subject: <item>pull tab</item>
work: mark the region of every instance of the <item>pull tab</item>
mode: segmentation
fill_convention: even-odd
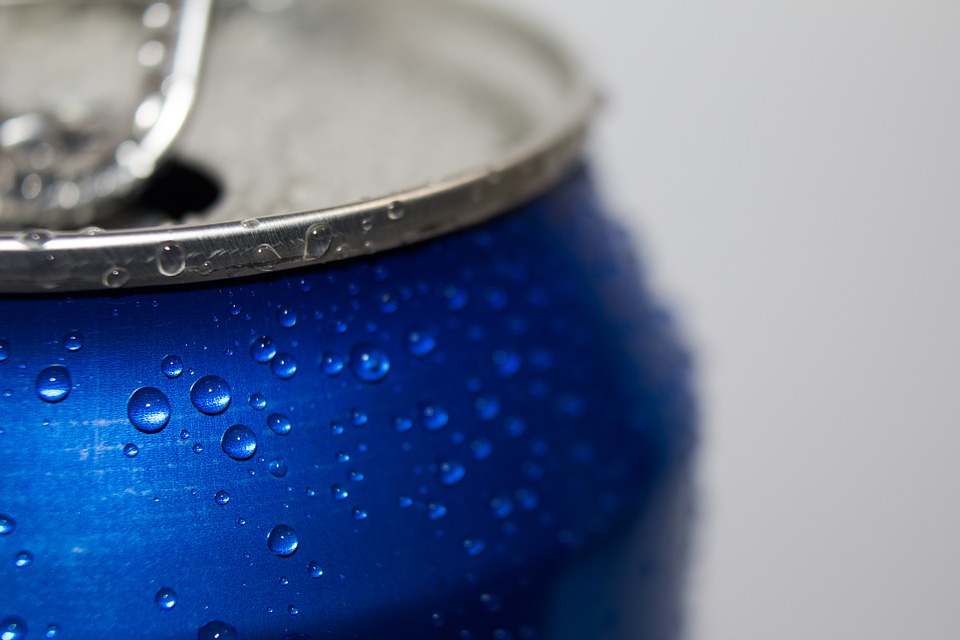
[[[38,112],[10,115],[4,112],[0,93],[0,228],[22,227],[77,228],[95,221],[116,209],[115,205],[152,175],[173,144],[193,107],[199,87],[200,73],[213,0],[168,0],[149,4],[141,16],[148,37],[139,48],[138,63],[147,70],[142,97],[128,120],[64,124],[48,113]],[[54,4],[46,0],[0,0],[0,7],[27,4]]]

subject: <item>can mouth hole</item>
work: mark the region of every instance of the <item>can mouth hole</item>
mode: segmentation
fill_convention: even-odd
[[[146,187],[131,204],[130,208],[148,217],[160,216],[169,220],[180,221],[188,214],[201,214],[208,210],[220,199],[222,192],[221,184],[208,172],[198,166],[179,158],[172,158],[165,162],[149,181]]]

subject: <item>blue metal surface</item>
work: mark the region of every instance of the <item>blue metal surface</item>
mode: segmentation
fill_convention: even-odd
[[[588,180],[581,171],[548,195],[491,223],[426,244],[324,268],[188,289],[155,289],[117,295],[0,298],[0,638],[134,638],[454,638],[669,637],[674,627],[685,523],[682,475],[694,437],[686,360],[668,321],[646,292],[619,232],[604,221]]]

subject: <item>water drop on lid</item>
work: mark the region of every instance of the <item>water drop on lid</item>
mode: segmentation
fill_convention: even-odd
[[[311,578],[316,579],[320,578],[323,574],[323,568],[316,562],[314,561],[309,563],[307,568],[308,574]]]
[[[157,256],[157,263],[159,272],[165,276],[171,277],[180,274],[185,268],[186,261],[185,260],[184,250],[177,243],[168,243],[163,245],[158,249]]]
[[[273,374],[279,378],[285,380],[292,378],[297,370],[297,365],[291,354],[287,353],[279,353],[270,363],[270,367]]]
[[[438,464],[437,475],[439,482],[445,486],[452,486],[457,484],[462,481],[466,474],[466,468],[460,462],[453,460],[443,460]]]
[[[288,557],[295,553],[298,546],[298,540],[297,535],[293,528],[288,525],[282,524],[273,528],[268,535],[267,540],[267,545],[271,552],[280,557]]]
[[[333,237],[333,233],[331,228],[325,224],[317,223],[308,228],[305,235],[304,259],[318,259],[327,253],[331,245]]]
[[[24,245],[30,249],[35,250],[41,249],[49,240],[53,238],[53,234],[49,231],[45,229],[27,229],[17,233],[17,239]]]
[[[277,319],[282,328],[291,328],[296,325],[298,318],[297,312],[287,307],[280,307],[277,312]]]
[[[469,556],[478,556],[485,548],[485,544],[483,540],[478,538],[465,538],[462,542],[462,546]]]
[[[286,464],[283,460],[278,458],[273,460],[269,464],[269,469],[271,474],[275,477],[280,478],[284,477],[287,473],[288,469]]]
[[[129,281],[130,277],[129,271],[122,267],[112,267],[104,272],[101,277],[101,281],[103,285],[109,288],[117,288],[121,287]]]
[[[72,331],[63,337],[63,345],[66,350],[71,351],[77,351],[82,348],[84,338],[83,334],[78,331]]]
[[[271,414],[267,419],[267,424],[271,431],[277,435],[288,435],[293,427],[289,419],[285,416],[281,414]]]
[[[227,409],[231,400],[231,389],[224,379],[210,374],[201,378],[192,385],[190,395],[193,405],[204,414],[213,415],[221,413]]]
[[[6,514],[0,513],[0,536],[5,536],[14,532],[17,524],[15,519],[13,517]]]
[[[9,341],[5,340],[0,340],[0,363],[8,359],[10,355],[11,351],[11,345]]]
[[[154,600],[158,607],[163,610],[169,610],[175,607],[177,603],[177,594],[171,587],[163,587],[157,591]]]
[[[239,640],[239,635],[235,628],[224,622],[215,620],[205,624],[198,628],[197,640]]]
[[[276,347],[272,339],[268,336],[260,336],[253,341],[250,348],[250,355],[257,363],[266,363],[273,359],[277,353]]]
[[[224,433],[221,440],[221,445],[223,452],[231,458],[238,461],[250,459],[255,453],[257,448],[257,442],[253,431],[247,426],[240,424],[236,424],[227,429]]]
[[[61,401],[69,395],[71,386],[71,378],[69,372],[64,366],[58,365],[53,365],[42,370],[38,375],[36,382],[36,390],[41,399],[50,403],[55,403]]]
[[[424,356],[433,351],[436,345],[436,341],[434,337],[421,331],[412,331],[407,335],[408,346],[408,350],[411,355],[418,356]]]
[[[20,567],[25,567],[31,565],[34,559],[33,554],[26,550],[20,550],[15,556],[15,566]]]
[[[230,502],[230,497],[229,493],[223,490],[218,490],[214,496],[215,502],[219,505],[223,506]]]
[[[24,620],[15,616],[10,616],[3,618],[0,622],[0,640],[21,640],[27,635],[28,628]]]
[[[171,412],[169,402],[166,396],[159,390],[151,387],[142,387],[134,392],[129,399],[127,409],[130,422],[139,430],[145,433],[155,433],[163,429],[169,421]]]
[[[326,351],[322,354],[321,361],[321,368],[323,372],[330,376],[336,376],[343,370],[344,366],[343,359],[338,355],[330,351]]]
[[[239,221],[242,228],[249,229],[254,229],[260,226],[261,222],[255,218],[249,218]]]
[[[260,393],[255,393],[250,396],[249,401],[250,406],[255,410],[260,411],[264,410],[266,406],[267,402],[265,396]]]
[[[400,201],[394,201],[388,205],[387,210],[387,217],[391,220],[398,220],[402,218],[405,214],[405,209],[403,203]]]
[[[429,430],[439,430],[448,424],[449,416],[447,412],[442,406],[434,404],[426,404],[421,407],[421,412],[424,426]]]
[[[133,458],[137,456],[139,452],[139,449],[135,443],[129,443],[124,446],[123,451],[124,455],[129,458]]]
[[[167,378],[176,378],[182,374],[184,367],[182,360],[177,355],[167,355],[161,362],[161,371]]]
[[[280,264],[280,257],[276,250],[269,244],[260,244],[252,251],[251,258],[251,266],[255,269],[260,271],[269,272],[275,270]]]

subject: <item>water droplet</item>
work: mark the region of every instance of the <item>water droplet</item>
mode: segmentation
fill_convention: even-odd
[[[295,616],[299,614],[299,610],[296,606],[292,605],[291,605],[289,606],[288,607],[288,612],[291,616]]]
[[[201,378],[192,385],[190,392],[191,401],[198,410],[207,415],[216,415],[226,410],[231,400],[231,390],[226,381],[217,376],[209,375]]]
[[[426,506],[426,511],[427,517],[431,520],[437,520],[443,517],[447,513],[447,509],[442,503],[430,502]]]
[[[354,346],[350,352],[350,368],[358,379],[365,382],[378,382],[386,376],[390,369],[390,362],[386,355],[380,350],[368,344],[363,343]]]
[[[355,507],[352,512],[353,516],[355,520],[360,521],[367,519],[368,515],[367,511],[359,507]]]
[[[449,420],[449,416],[445,408],[439,405],[433,404],[424,404],[421,409],[422,418],[424,426],[429,430],[433,431],[441,429],[447,425]]]
[[[231,458],[240,461],[249,459],[255,454],[257,447],[256,437],[250,428],[241,424],[236,424],[227,429],[224,433],[221,440],[221,445],[223,452]]]
[[[59,626],[55,624],[51,624],[46,627],[44,636],[49,639],[50,638],[54,638],[58,635],[59,631]]]
[[[17,238],[23,245],[32,250],[41,250],[47,242],[53,238],[53,234],[49,231],[45,229],[27,229],[17,233]]]
[[[267,540],[268,548],[276,555],[280,557],[287,557],[294,554],[298,546],[298,540],[297,535],[293,528],[288,525],[282,524],[273,528],[268,535]]]
[[[321,223],[310,225],[306,232],[305,239],[304,258],[309,259],[318,259],[325,255],[328,251],[331,245],[333,237],[333,231],[328,225]]]
[[[292,355],[288,353],[279,353],[270,361],[270,368],[273,374],[277,377],[284,380],[292,378],[295,374],[297,370],[297,365]]]
[[[330,376],[336,376],[343,370],[344,366],[343,359],[338,355],[330,351],[326,351],[322,354],[321,361],[321,368],[323,372]]]
[[[223,506],[229,503],[230,499],[229,493],[224,490],[220,490],[215,493],[214,499],[217,504]]]
[[[64,366],[58,365],[53,365],[42,370],[39,374],[36,380],[36,389],[37,393],[41,399],[49,403],[55,403],[61,401],[67,397],[70,392],[71,384],[71,378],[69,372]]]
[[[278,581],[281,586],[286,586],[289,584],[289,580],[285,577],[281,576]]]
[[[269,244],[260,244],[252,251],[251,260],[251,265],[254,269],[265,272],[275,271],[280,263],[280,257],[276,250]]]
[[[401,495],[397,498],[398,508],[405,509],[410,507],[413,505],[413,501],[410,497]]]
[[[117,266],[106,270],[101,277],[101,281],[103,285],[109,288],[119,288],[126,284],[130,279],[130,275],[128,270],[122,267]]]
[[[180,274],[185,268],[186,263],[185,259],[184,250],[177,243],[168,243],[163,245],[158,249],[157,256],[157,264],[159,272],[165,276],[171,277]]]
[[[11,351],[11,345],[9,341],[5,340],[0,340],[0,363],[6,360],[10,357]]]
[[[239,636],[235,628],[224,622],[215,620],[205,624],[198,628],[197,640],[238,640]]]
[[[0,513],[0,536],[5,536],[11,534],[16,528],[16,521],[13,517],[6,514]]]
[[[347,475],[348,479],[352,482],[359,482],[363,481],[364,477],[363,473],[357,470],[350,470]]]
[[[500,402],[496,397],[490,396],[482,396],[475,399],[474,406],[478,416],[481,420],[488,421],[493,419],[500,413]]]
[[[317,562],[313,561],[308,564],[307,570],[310,577],[314,579],[319,579],[323,574],[323,569]]]
[[[83,345],[84,338],[83,334],[78,331],[71,331],[63,337],[63,344],[64,348],[69,351],[77,351],[81,349]]]
[[[260,226],[261,222],[255,218],[248,218],[240,221],[241,228],[250,229],[254,229]]]
[[[408,335],[408,350],[411,355],[418,356],[424,356],[432,352],[436,345],[436,341],[434,337],[421,331],[411,331]]]
[[[177,603],[177,594],[171,587],[161,587],[156,593],[154,600],[158,607],[163,610],[169,610],[175,607]]]
[[[330,423],[330,431],[332,436],[336,437],[341,435],[344,433],[345,429],[343,425],[337,422]]]
[[[266,363],[270,361],[276,356],[277,350],[272,338],[268,336],[260,336],[254,340],[250,347],[250,355],[257,363]]]
[[[124,455],[129,458],[133,458],[137,456],[139,452],[139,449],[137,445],[133,443],[129,443],[124,446],[123,451]]]
[[[289,434],[292,428],[292,425],[289,419],[285,416],[281,414],[271,414],[267,419],[267,424],[271,431],[277,435],[283,436]]]
[[[255,393],[250,396],[249,401],[250,406],[255,410],[260,411],[265,410],[267,403],[266,399],[264,395],[260,393]]]
[[[25,567],[31,565],[34,559],[33,554],[26,550],[20,550],[15,556],[15,567]]]
[[[345,452],[341,451],[336,453],[336,460],[340,463],[346,463],[350,461],[350,455]]]
[[[393,420],[394,427],[397,432],[400,433],[408,431],[412,426],[412,422],[409,418],[402,416],[395,416]]]
[[[401,201],[394,201],[388,205],[387,210],[387,217],[391,220],[398,220],[402,218],[405,214],[405,207]]]
[[[277,319],[282,328],[291,328],[295,326],[298,320],[298,314],[293,310],[287,307],[282,307],[277,310]]]
[[[184,367],[182,360],[177,355],[167,355],[161,362],[161,371],[167,378],[176,378],[182,374]]]
[[[492,356],[492,360],[498,373],[504,377],[509,377],[515,374],[519,369],[521,364],[521,360],[518,354],[513,351],[500,349],[493,352]]]
[[[287,474],[288,468],[284,460],[278,458],[271,461],[268,466],[270,472],[274,477],[281,478]]]
[[[464,288],[459,288],[453,285],[448,285],[442,289],[442,294],[446,301],[448,309],[452,311],[460,311],[469,303],[469,296],[467,292]]]
[[[499,519],[504,519],[508,517],[513,513],[514,507],[513,501],[507,496],[498,496],[491,499],[490,504],[491,509],[495,517]]]
[[[337,484],[331,485],[331,494],[335,500],[340,501],[346,500],[348,498],[349,494],[346,489]]]
[[[24,620],[15,616],[10,616],[3,618],[0,622],[0,640],[22,640],[27,634],[28,628]]]
[[[438,464],[437,475],[438,481],[445,486],[452,486],[457,484],[462,481],[466,474],[466,469],[463,464],[455,460],[443,460]]]
[[[241,313],[243,308],[241,303],[237,302],[231,302],[228,306],[228,311],[231,316],[237,316]]]
[[[485,593],[480,595],[480,600],[486,610],[493,613],[500,611],[502,607],[502,599],[498,596],[494,594]]]
[[[193,452],[196,454],[202,454],[203,450],[203,447],[201,443],[195,443],[192,447]]]
[[[465,538],[462,542],[462,546],[469,556],[478,556],[485,548],[485,543],[482,539],[476,538]]]
[[[129,399],[127,410],[130,422],[139,430],[145,433],[155,433],[163,429],[169,421],[171,413],[170,405],[166,396],[160,390],[150,387],[142,387],[134,392]]]

